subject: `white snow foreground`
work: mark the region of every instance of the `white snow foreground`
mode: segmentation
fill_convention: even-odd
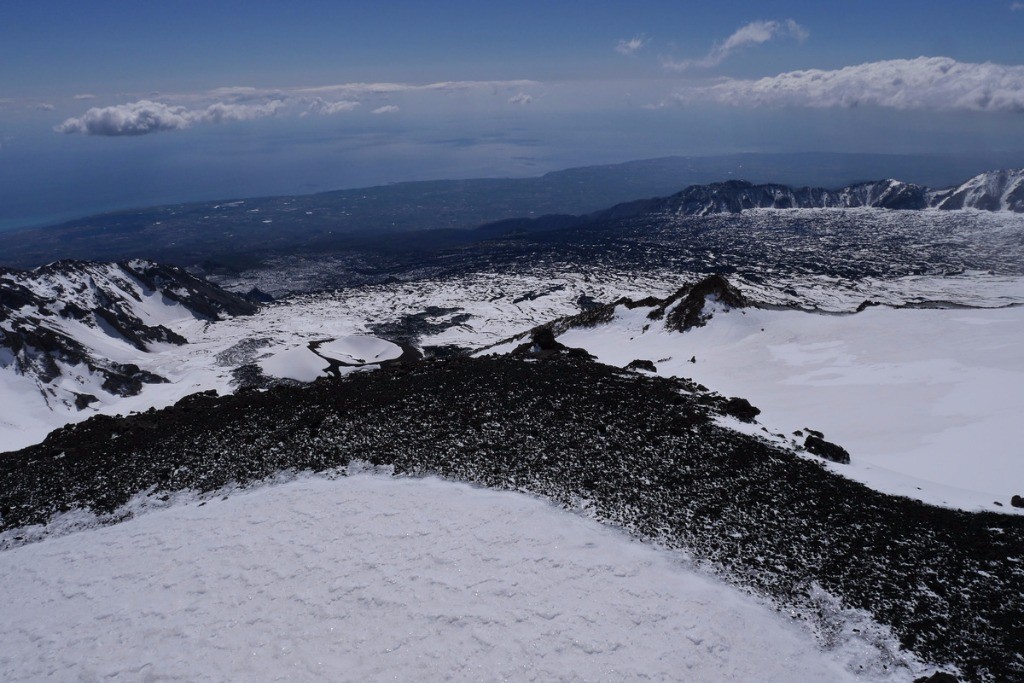
[[[1024,494],[1024,453],[1019,449],[1024,432],[1020,417],[1024,412],[1024,306],[992,309],[896,309],[877,306],[851,316],[749,308],[724,311],[711,301],[704,311],[714,313],[707,325],[678,334],[647,318],[648,308],[618,308],[614,320],[606,325],[569,330],[557,339],[567,346],[584,348],[605,363],[622,367],[636,358],[654,361],[658,374],[690,378],[724,395],[745,397],[763,411],[757,420],[773,432],[782,431],[791,444],[803,444],[791,432],[810,427],[850,451],[850,465],[828,465],[835,471],[884,492],[916,498],[934,504],[973,510],[1016,511],[1008,504],[1013,495]],[[766,436],[759,425],[744,431]]]
[[[859,641],[825,653],[797,622],[683,565],[678,555],[633,541],[620,532],[533,498],[432,479],[396,479],[366,474],[336,479],[308,478],[208,501],[174,506],[118,524],[63,536],[0,553],[0,680],[11,681],[52,679],[319,680],[611,680],[778,681],[911,680],[913,671]]]

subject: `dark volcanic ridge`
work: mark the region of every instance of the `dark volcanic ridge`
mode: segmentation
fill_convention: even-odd
[[[296,387],[282,386],[225,397],[194,395],[170,408],[122,418],[100,417],[52,433],[44,443],[0,458],[0,525],[9,544],[24,543],[31,524],[45,524],[62,512],[80,507],[111,514],[141,492],[157,497],[180,490],[216,491],[231,483],[257,483],[285,471],[326,471],[358,461],[393,467],[396,475],[436,475],[497,488],[535,493],[691,555],[733,581],[827,627],[830,618],[814,596],[821,588],[892,628],[904,647],[936,665],[956,665],[970,681],[1024,681],[1024,518],[990,513],[966,513],[881,494],[831,473],[818,462],[719,425],[729,401],[701,391],[689,381],[655,378],[594,363],[579,355],[556,350],[544,359],[499,357],[428,360]]]

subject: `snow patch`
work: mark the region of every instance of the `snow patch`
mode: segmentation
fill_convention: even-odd
[[[377,363],[398,358],[402,353],[401,347],[385,340],[365,335],[350,335],[326,342],[317,346],[317,352],[322,356],[350,365],[360,365]]]

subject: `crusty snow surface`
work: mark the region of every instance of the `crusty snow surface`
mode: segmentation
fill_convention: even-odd
[[[609,680],[778,681],[911,680],[906,667],[873,668],[864,650],[848,647],[824,652],[798,623],[686,566],[678,555],[630,540],[622,533],[522,494],[491,491],[434,479],[393,479],[373,473],[335,479],[305,478],[205,502],[177,504],[111,527],[95,528],[0,553],[0,680],[121,680]]]

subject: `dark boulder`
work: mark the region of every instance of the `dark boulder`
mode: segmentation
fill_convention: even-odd
[[[552,356],[561,355],[583,359],[590,359],[594,357],[583,349],[568,347],[558,342],[552,329],[546,325],[532,329],[530,341],[520,345],[513,350],[510,355],[517,357],[530,357],[544,360]]]
[[[806,438],[804,446],[807,451],[813,454],[830,461],[842,464],[849,464],[850,460],[850,454],[845,449],[838,445],[825,440],[812,434]]]
[[[256,304],[269,303],[274,301],[274,297],[268,293],[261,290],[257,287],[253,287],[251,290],[242,295],[245,300]]]
[[[532,342],[538,349],[542,351],[561,350],[567,348],[557,341],[551,328],[547,327],[539,327],[532,331]]]
[[[761,411],[744,398],[733,397],[724,401],[721,407],[722,412],[736,418],[743,422],[752,423]]]
[[[94,395],[75,392],[75,406],[77,410],[81,411],[93,403],[98,402],[98,398]]]
[[[1024,498],[1020,495],[1015,495],[1010,499],[1011,506],[1019,508],[1024,508]]]
[[[655,365],[652,361],[644,359],[635,359],[626,365],[624,369],[631,370],[645,370],[653,373],[658,371]]]

